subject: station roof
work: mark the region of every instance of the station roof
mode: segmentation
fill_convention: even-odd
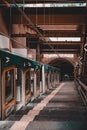
[[[58,52],[62,52],[67,53],[65,52],[72,53],[80,53],[82,44],[84,43],[84,38],[86,30],[87,20],[87,11],[86,0],[15,0],[16,3],[18,7],[19,8],[25,13],[23,14],[21,14],[18,10],[16,7],[11,5],[15,5],[14,2],[14,0],[2,0],[1,3],[6,5],[6,6],[10,5],[8,9],[8,13],[11,6],[11,15],[12,24],[18,24],[22,23],[24,25],[28,27],[30,27],[30,23],[25,18],[21,21],[21,16],[24,16],[27,15],[27,16],[32,22],[35,27],[39,32],[46,40],[46,42],[40,43],[41,45],[41,53],[53,53],[56,48]],[[67,38],[72,37],[73,39],[77,37],[80,38],[80,41],[71,41],[65,40],[66,41],[61,41],[55,40],[57,41],[48,40],[48,42],[46,38],[50,39],[51,37],[55,38],[63,37]],[[32,37],[38,37],[38,34],[35,34],[32,36],[32,34],[25,34],[21,33],[23,34],[11,34],[12,37]],[[52,47],[51,49],[49,45],[53,46]],[[20,17],[20,13],[21,15]],[[65,6],[66,5],[68,6]]]

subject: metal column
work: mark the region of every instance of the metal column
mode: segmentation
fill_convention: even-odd
[[[44,68],[44,64],[42,67],[42,82],[43,90],[43,94],[45,91],[45,77]]]

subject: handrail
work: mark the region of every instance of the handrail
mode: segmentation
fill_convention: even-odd
[[[78,90],[80,94],[85,105],[87,106],[87,86],[78,79],[76,77],[75,82],[78,87]]]
[[[87,91],[87,86],[79,80],[79,84]]]

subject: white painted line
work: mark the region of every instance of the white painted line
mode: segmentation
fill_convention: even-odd
[[[27,121],[16,121],[14,125],[9,129],[12,130],[25,130],[27,125],[30,123]]]
[[[63,82],[60,86],[57,87],[59,88],[57,88],[50,94],[44,99],[39,103],[31,110],[27,113],[29,114],[23,116],[20,121],[16,121],[10,129],[11,130],[25,130],[27,126],[27,124],[28,126],[30,122],[34,120],[35,116],[39,114],[42,109],[43,111],[43,109],[52,98],[54,97],[64,84]]]
[[[30,116],[24,115],[22,119],[20,120],[24,122],[29,122],[34,120],[34,118],[36,115],[35,116],[33,115]]]

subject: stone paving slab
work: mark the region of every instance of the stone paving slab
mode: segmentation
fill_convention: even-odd
[[[69,122],[63,121],[65,122],[50,121],[35,121],[31,122],[27,127],[26,130],[87,130],[87,123],[85,122]]]

